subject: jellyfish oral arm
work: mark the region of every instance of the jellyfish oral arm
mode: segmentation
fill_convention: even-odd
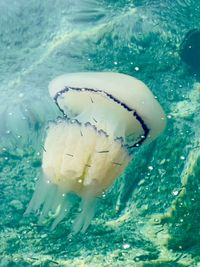
[[[102,130],[98,130],[90,124],[82,124],[75,120],[60,119],[50,125],[48,131],[44,146],[45,150],[43,153],[43,162],[42,166],[43,174],[41,177],[32,200],[27,210],[27,214],[38,209],[43,206],[39,222],[41,223],[49,211],[55,212],[55,208],[52,207],[54,197],[57,203],[55,206],[60,208],[59,216],[52,225],[52,230],[69,211],[73,205],[69,200],[68,196],[72,193],[76,194],[83,199],[80,205],[82,212],[76,220],[73,228],[75,233],[80,231],[84,232],[88,227],[95,212],[95,208],[96,198],[102,195],[102,194],[123,171],[128,164],[131,158],[127,150],[123,145],[121,140],[113,140]]]
[[[42,167],[44,174],[48,177],[51,183],[58,184],[67,192],[73,192],[81,196],[87,195],[96,196],[100,195],[113,181],[117,175],[119,175],[127,165],[130,159],[128,151],[123,145],[121,141],[112,139],[104,132],[100,130],[99,131],[93,126],[88,123],[83,125],[74,120],[59,119],[57,122],[49,127],[48,134],[45,143],[45,151],[43,153],[43,162]],[[118,161],[121,165],[112,164]]]

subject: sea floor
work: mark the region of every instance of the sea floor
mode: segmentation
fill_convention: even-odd
[[[200,147],[200,80],[198,71],[193,70],[182,62],[179,55],[180,44],[189,30],[199,27],[200,4],[193,0],[157,1],[55,1],[49,0],[47,4],[40,1],[28,1],[21,0],[13,3],[9,1],[0,4],[0,13],[5,15],[0,17],[0,102],[0,266],[5,267],[42,266],[99,267],[110,266],[143,267],[152,266],[193,267],[200,266]],[[55,230],[50,231],[51,217],[42,225],[38,225],[36,214],[25,218],[24,213],[31,198],[41,166],[42,148],[46,126],[48,121],[60,115],[48,94],[48,82],[58,75],[76,71],[113,71],[126,73],[144,81],[151,89],[165,110],[168,122],[165,132],[154,142],[137,150],[127,170],[98,202],[96,215],[86,233],[72,236],[70,231],[77,209],[72,210],[71,214],[58,225]]]

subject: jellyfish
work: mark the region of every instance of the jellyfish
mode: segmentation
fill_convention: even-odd
[[[115,180],[125,169],[133,157],[134,151],[144,144],[149,143],[153,140],[164,130],[166,122],[164,111],[151,92],[145,84],[139,80],[130,76],[124,74],[108,72],[84,72],[61,75],[49,83],[49,93],[62,114],[54,121],[49,122],[44,146],[41,175],[37,183],[35,192],[25,214],[40,210],[40,215],[39,222],[43,222],[50,212],[56,215],[51,228],[54,229],[61,220],[68,214],[75,204],[74,195],[76,195],[80,198],[79,207],[80,212],[78,212],[72,227],[72,233],[85,232],[90,224],[93,217],[94,217],[97,200],[112,184]]]

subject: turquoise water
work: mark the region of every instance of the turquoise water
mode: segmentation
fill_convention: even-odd
[[[90,0],[76,1],[65,0],[49,1],[0,1],[0,161],[0,266],[107,266],[200,266],[200,205],[200,153],[199,146],[200,128],[200,84],[199,73],[184,64],[179,57],[179,47],[184,37],[190,29],[199,28],[200,2],[192,0],[160,1],[96,1]],[[43,225],[37,225],[37,216],[23,217],[24,212],[32,196],[41,164],[42,147],[46,125],[49,120],[54,119],[60,114],[48,94],[48,82],[62,73],[81,71],[113,71],[126,73],[140,79],[146,83],[157,97],[167,114],[168,122],[165,132],[154,142],[141,148],[136,152],[130,165],[126,171],[106,193],[105,198],[100,199],[96,215],[86,233],[70,238],[71,218],[67,218],[53,231],[49,230],[50,220]]]

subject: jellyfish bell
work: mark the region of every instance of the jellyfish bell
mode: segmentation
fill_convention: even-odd
[[[161,107],[149,89],[144,83],[137,79],[127,75],[118,73],[106,72],[99,73],[93,72],[83,73],[73,73],[60,76],[53,80],[49,85],[49,91],[51,96],[61,111],[66,115],[70,117],[75,117],[79,115],[80,120],[89,121],[92,125],[96,125],[103,121],[100,128],[112,133],[114,129],[109,129],[109,124],[114,127],[114,123],[120,125],[115,130],[121,131],[125,130],[126,137],[134,132],[137,134],[144,134],[149,135],[148,141],[152,141],[165,128],[165,116]],[[142,142],[147,142],[146,138]],[[99,116],[100,121],[97,121]]]
[[[149,143],[159,135],[165,127],[165,114],[161,107],[147,86],[142,82],[130,76],[117,73],[101,73],[90,72],[86,73],[73,73],[60,76],[53,80],[49,85],[49,89],[50,95],[63,114],[63,116],[50,123],[48,128],[44,146],[42,165],[42,175],[38,182],[35,192],[27,210],[26,214],[37,210],[42,206],[40,222],[47,216],[49,211],[55,212],[57,211],[58,215],[52,226],[53,229],[66,215],[70,210],[74,204],[72,193],[78,195],[81,199],[81,212],[75,220],[73,227],[73,232],[85,232],[94,216],[96,199],[105,191],[124,170],[130,161],[133,153],[135,149],[145,143]]]

